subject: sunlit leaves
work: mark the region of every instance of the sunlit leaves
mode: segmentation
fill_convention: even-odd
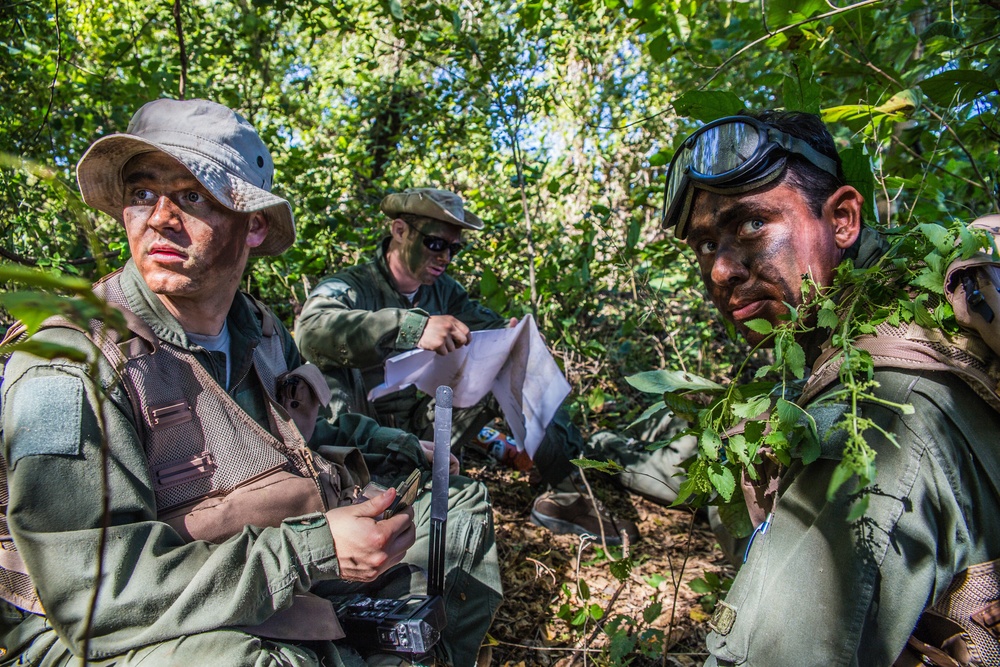
[[[689,91],[679,96],[673,100],[672,105],[678,115],[685,116],[702,121],[707,122],[736,114],[745,108],[744,103],[736,94],[726,91]]]

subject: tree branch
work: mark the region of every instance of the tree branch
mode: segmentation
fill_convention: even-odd
[[[49,87],[49,98],[43,118],[38,128],[30,140],[29,145],[34,143],[43,129],[46,127],[54,102],[55,88],[60,71],[62,60],[62,44],[59,14],[59,0],[55,0],[54,5],[54,17],[56,33],[57,46],[56,65],[52,80]]]
[[[181,67],[179,83],[179,98],[184,101],[188,67],[188,60],[185,47],[181,16],[181,4],[180,0],[174,0],[173,9],[173,14],[175,22],[175,31],[178,39],[180,63]]]
[[[745,52],[776,35],[806,24],[822,20],[866,6],[885,2],[885,0],[863,0],[854,4],[811,17],[807,19],[782,27],[751,42],[742,47],[715,69],[714,73],[703,82],[701,88],[704,88],[730,64]]]

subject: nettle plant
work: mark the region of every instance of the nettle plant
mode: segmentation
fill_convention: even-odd
[[[992,237],[956,219],[947,225],[921,224],[884,231],[886,251],[868,267],[859,268],[850,259],[838,266],[833,288],[822,289],[809,279],[803,282],[803,306],[790,307],[786,320],[774,326],[762,319],[748,321],[747,327],[767,337],[746,356],[732,376],[742,378],[754,352],[762,347],[773,346],[773,362],[759,368],[751,380],[723,385],[685,371],[665,370],[642,372],[626,379],[638,390],[662,396],[636,420],[659,419],[668,411],[691,424],[673,439],[692,434],[698,439],[697,456],[687,464],[687,473],[675,504],[718,504],[723,519],[739,537],[752,531],[738,484],[742,473],[755,482],[759,477],[757,466],[767,459],[788,466],[794,457],[809,465],[820,456],[820,440],[841,431],[847,438],[827,492],[830,498],[844,485],[853,480],[852,494],[857,496],[848,520],[860,518],[868,507],[867,487],[874,481],[876,454],[865,437],[873,428],[892,443],[896,439],[862,414],[863,403],[879,403],[910,414],[913,407],[888,402],[872,394],[878,386],[870,353],[853,345],[859,336],[871,335],[881,323],[897,326],[911,322],[952,335],[960,332],[951,307],[943,297],[946,269],[953,260],[969,258],[982,251],[997,253]],[[819,433],[815,419],[796,402],[806,378],[807,358],[801,341],[826,339],[840,357],[839,384],[816,399],[816,404],[836,404],[847,407],[827,433]],[[666,446],[674,440],[651,444],[650,450]]]

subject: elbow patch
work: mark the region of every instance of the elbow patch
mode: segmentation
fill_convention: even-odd
[[[14,466],[21,458],[34,455],[57,455],[76,456],[82,452],[82,435],[81,431],[84,394],[83,380],[75,377],[61,376],[47,376],[25,379],[18,382],[16,394],[6,407],[8,418],[4,434],[10,449],[10,465]]]

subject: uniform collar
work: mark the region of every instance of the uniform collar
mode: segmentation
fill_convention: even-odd
[[[398,286],[394,278],[388,265],[387,254],[391,237],[386,237],[382,241],[376,255],[375,264],[385,281],[400,299],[407,301],[407,298]],[[415,305],[421,302],[421,299],[426,288],[426,285],[420,285],[415,295],[411,305]]]
[[[144,281],[133,260],[129,259],[122,272],[121,283],[129,309],[146,322],[157,337],[165,342],[190,351],[194,349],[194,345],[189,339],[178,321],[166,308],[157,296]],[[262,337],[260,322],[254,314],[241,293],[237,293],[227,316],[233,349],[239,349],[246,345],[253,349]]]

